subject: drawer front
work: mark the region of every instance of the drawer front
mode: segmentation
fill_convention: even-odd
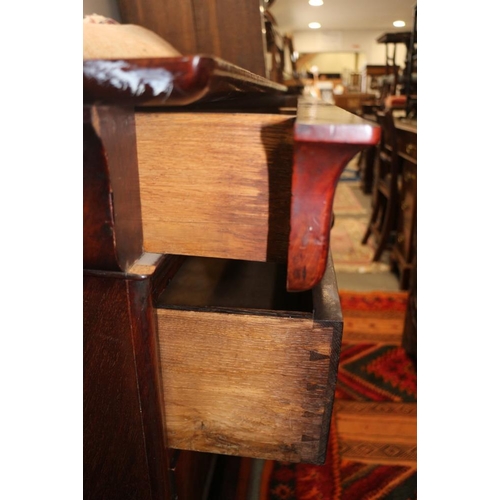
[[[189,113],[139,112],[135,114],[141,209],[145,251],[160,253],[262,261],[270,260],[285,261],[288,249],[293,155],[293,127],[295,120],[289,116],[257,113],[241,114],[236,122],[233,113]]]
[[[225,307],[216,301],[207,300],[207,306],[182,305],[166,292],[157,309],[158,326],[168,446],[181,449],[295,462],[323,463],[325,458],[337,371],[343,322],[341,316],[333,270],[330,266],[318,288],[311,293],[314,309],[293,311],[262,309],[255,301],[248,307]],[[227,285],[240,289],[243,297],[254,294],[243,282],[254,279],[254,273],[243,272],[244,278],[241,285]],[[198,295],[213,298],[213,294],[203,291]],[[276,304],[276,288],[271,294]],[[290,294],[294,302],[298,294]],[[227,300],[234,300],[232,292]],[[179,284],[190,280],[180,279]],[[178,297],[184,297],[180,289]]]

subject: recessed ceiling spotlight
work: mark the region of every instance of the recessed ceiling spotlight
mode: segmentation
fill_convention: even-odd
[[[314,6],[322,6],[323,4],[323,0],[309,0],[309,5]]]
[[[401,20],[396,20],[398,21],[394,21],[393,24],[394,27],[403,27],[407,24],[405,22]]]
[[[309,28],[313,29],[317,29],[321,28],[321,24],[317,22],[312,22],[308,24]]]

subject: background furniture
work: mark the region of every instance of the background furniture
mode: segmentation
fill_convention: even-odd
[[[285,84],[292,91],[298,94],[303,89],[303,85],[299,78],[296,55],[294,54],[293,37],[289,34],[282,35],[279,30],[277,22],[269,9],[273,6],[274,0],[266,2],[262,2],[266,48],[265,60],[266,64],[266,75],[270,80]]]
[[[416,243],[409,280],[409,294],[402,341],[402,346],[408,355],[413,360],[416,366],[417,360],[417,260]],[[416,228],[414,228],[414,237],[416,242]]]
[[[363,93],[350,92],[343,94],[338,94],[334,95],[334,99],[335,105],[352,113],[356,114],[361,115],[362,111],[363,104],[368,103],[372,103],[374,100],[374,95],[369,93]]]
[[[400,94],[401,88],[401,77],[399,68],[395,63],[396,59],[397,47],[401,44],[405,46],[407,55],[411,50],[412,32],[408,32],[391,32],[385,33],[378,38],[376,42],[385,44],[386,54],[386,75],[383,81],[381,93],[381,100],[390,95],[395,95]],[[402,94],[404,95],[404,89]]]
[[[416,121],[404,119],[397,119],[395,123],[396,145],[401,171],[399,185],[399,202],[395,242],[391,254],[391,260],[395,269],[399,276],[401,289],[408,289],[410,276],[415,265],[414,258],[416,251],[417,200],[417,126]]]
[[[369,147],[361,152],[358,165],[359,171],[359,177],[362,191],[366,194],[370,194],[372,193],[374,178],[374,167],[376,159],[377,153],[377,147]]]
[[[400,117],[395,119],[393,110],[378,111],[377,116],[382,129],[382,139],[375,153],[372,198],[372,213],[362,240],[363,245],[367,243],[369,237],[373,235],[376,246],[373,258],[374,262],[380,260],[384,251],[388,251],[393,270],[399,277],[400,288],[404,290],[408,289],[410,273],[414,265],[413,259],[416,252],[417,186],[417,128],[416,121]],[[361,159],[361,171],[366,175],[367,162],[369,158],[367,149]]]
[[[369,146],[361,152],[358,163],[360,183],[363,193],[368,194],[372,193],[374,179],[375,163],[377,159],[378,150],[378,146]],[[361,106],[361,118],[377,123],[377,111],[380,111],[381,108],[378,102],[364,102]]]
[[[362,240],[363,245],[368,242],[369,237],[373,235],[376,245],[373,261],[378,261],[381,257],[384,250],[390,249],[392,245],[392,238],[397,222],[399,200],[398,183],[400,168],[397,152],[394,119],[392,110],[377,112],[377,117],[382,129],[382,138],[378,148],[375,165],[375,171],[373,187],[373,194],[372,213]]]
[[[417,114],[417,6],[415,3],[413,21],[413,26],[409,43],[407,54],[406,66],[404,71],[403,84],[403,92],[406,97],[406,118],[416,118]]]
[[[381,85],[379,84],[379,80],[384,77],[388,76],[390,73],[390,69],[387,64],[385,65],[370,65],[366,64],[362,69],[361,74],[361,91],[367,93],[373,91],[379,92],[381,89]],[[399,65],[392,69],[398,72],[399,70]]]

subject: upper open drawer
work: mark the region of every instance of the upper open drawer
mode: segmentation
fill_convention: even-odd
[[[125,270],[143,251],[187,255],[287,263],[287,289],[291,291],[308,290],[320,282],[326,267],[333,201],[336,184],[347,162],[366,146],[376,144],[381,136],[378,126],[340,108],[319,100],[299,98],[295,116],[279,114],[273,99],[283,99],[281,86],[221,61],[199,56],[187,58],[139,59],[123,61],[97,60],[84,62],[84,93],[88,107],[84,116],[84,203],[84,267],[92,269]],[[248,103],[239,105],[249,94],[254,100],[256,94],[263,95],[258,112],[249,112]],[[192,101],[212,98],[209,108],[192,107]],[[115,255],[103,257],[102,253],[114,249]],[[234,107],[232,113],[228,108],[228,100]],[[217,108],[218,99],[226,101]]]

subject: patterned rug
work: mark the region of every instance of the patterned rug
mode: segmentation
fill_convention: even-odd
[[[390,271],[390,267],[387,263],[381,262],[372,262],[373,257],[375,250],[375,245],[371,236],[366,245],[362,245],[361,241],[365,233],[367,225],[368,217],[362,218],[356,218],[348,216],[340,216],[336,212],[335,222],[330,234],[330,247],[336,272],[352,272],[363,273],[386,272]]]
[[[362,193],[359,181],[347,180],[345,170],[336,188],[333,205],[333,210],[335,217],[335,222],[330,234],[330,245],[336,272],[371,273],[390,272],[390,267],[387,261],[372,262],[375,249],[375,244],[371,236],[365,246],[361,244],[371,213],[371,204],[370,197]],[[356,159],[352,161],[351,168],[355,170]]]
[[[416,451],[417,384],[415,367],[400,346],[407,300],[407,292],[358,292],[340,291],[344,319],[344,334],[326,464],[322,466],[265,461],[261,482],[260,500],[416,500],[417,478]]]
[[[339,182],[337,185],[334,196],[333,211],[336,217],[340,216],[355,215],[363,215],[367,216],[368,214],[367,210],[362,205],[350,185],[344,182]]]

